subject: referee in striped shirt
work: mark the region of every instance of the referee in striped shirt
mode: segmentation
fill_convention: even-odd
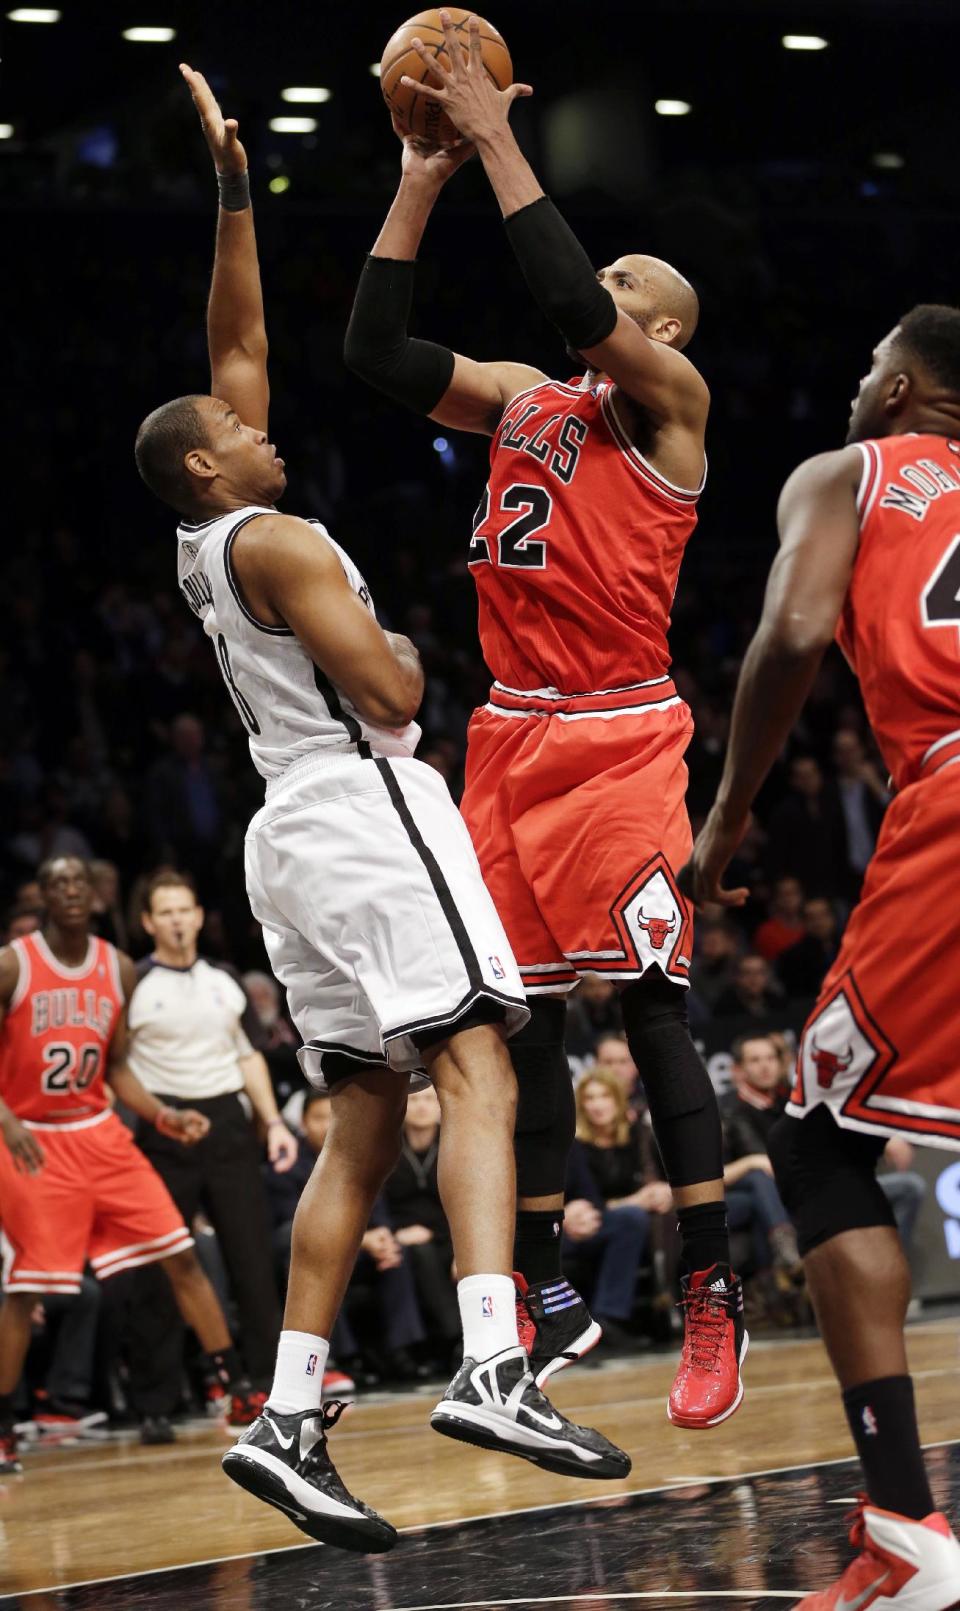
[[[280,1118],[266,1062],[250,1041],[257,1022],[243,989],[230,970],[199,956],[197,941],[205,917],[190,876],[166,869],[149,880],[143,896],[143,926],[154,941],[154,952],[139,965],[139,980],[129,1005],[130,1065],[144,1085],[171,1107],[194,1107],[210,1118],[210,1133],[192,1150],[171,1145],[154,1127],[140,1125],[136,1140],[166,1184],[188,1225],[202,1207],[217,1236],[240,1318],[239,1374],[250,1378],[253,1390],[231,1404],[231,1424],[248,1424],[258,1414],[271,1378],[280,1325],[280,1307],[274,1271],[269,1211],[260,1170],[260,1146],[240,1095],[243,1091],[266,1131],[268,1160],[277,1171],[289,1169],[297,1158],[297,1141]],[[183,1332],[163,1281],[157,1282],[144,1270],[131,1319],[131,1388],[144,1442],[167,1442],[174,1436],[168,1419],[180,1399]]]

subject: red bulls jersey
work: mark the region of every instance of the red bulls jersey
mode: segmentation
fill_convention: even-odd
[[[859,548],[837,640],[859,678],[867,712],[885,762],[898,789],[960,758],[960,442],[940,436],[909,434],[858,444],[864,462],[857,501],[861,525]]]
[[[671,663],[666,637],[682,554],[696,523],[696,506],[701,488],[686,491],[671,484],[631,445],[618,410],[618,390],[605,380],[586,390],[582,384],[547,381],[518,395],[507,409],[491,445],[491,475],[475,519],[469,560],[479,593],[479,631],[486,663],[498,683],[511,690],[558,690],[564,694],[620,689],[665,676]]]
[[[0,1032],[0,1096],[19,1118],[46,1124],[83,1122],[103,1112],[109,1105],[104,1079],[107,1052],[124,1000],[116,951],[109,943],[91,936],[85,961],[74,969],[58,961],[39,932],[11,942],[20,966],[17,985]]]

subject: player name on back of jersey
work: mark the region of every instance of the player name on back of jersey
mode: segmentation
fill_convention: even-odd
[[[71,1027],[88,1028],[106,1039],[109,1035],[115,1009],[114,1001],[106,996],[99,996],[93,988],[64,987],[48,990],[39,990],[31,994],[31,1034],[35,1036],[45,1035],[49,1030]]]
[[[879,501],[881,508],[904,512],[919,523],[925,519],[932,505],[945,495],[960,492],[960,443],[945,439],[943,448],[956,459],[956,465],[946,465],[929,455],[921,456],[899,469],[896,478],[887,482]]]

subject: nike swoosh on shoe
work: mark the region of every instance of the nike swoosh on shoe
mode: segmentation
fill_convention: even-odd
[[[835,1611],[856,1611],[866,1605],[888,1580],[890,1576],[889,1570],[882,1578],[877,1580],[854,1598],[849,1600],[844,1596],[837,1602]]]
[[[273,1419],[265,1412],[263,1412],[263,1418],[271,1428],[277,1440],[283,1449],[288,1450],[293,1447],[294,1437],[294,1433],[288,1436],[283,1434]]]

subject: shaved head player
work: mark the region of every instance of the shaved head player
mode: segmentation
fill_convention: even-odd
[[[748,892],[721,888],[721,879],[744,830],[750,806],[803,706],[826,648],[835,636],[860,681],[867,713],[897,791],[883,822],[860,898],[804,1031],[788,1110],[768,1138],[781,1194],[795,1221],[810,1292],[863,1467],[869,1498],[857,1511],[851,1538],[859,1553],[835,1586],[801,1601],[805,1610],[947,1611],[960,1596],[960,1545],[934,1504],[922,1456],[903,1331],[911,1279],[890,1206],[874,1175],[888,1137],[900,1136],[960,1151],[960,1072],[956,975],[960,938],[960,318],[954,307],[919,306],[880,342],[853,408],[846,447],[808,460],[788,480],[779,502],[780,550],[771,573],[762,621],[743,664],[721,790],[685,873],[697,900],[740,905]]]
[[[419,92],[438,101],[468,143],[451,150],[430,150],[405,137],[400,189],[361,277],[345,348],[348,365],[387,395],[445,425],[491,436],[491,473],[475,521],[469,559],[478,589],[481,645],[494,680],[489,701],[470,721],[463,813],[520,968],[532,1018],[511,1045],[520,1086],[516,1144],[519,1209],[514,1261],[536,1379],[574,1362],[601,1334],[561,1271],[559,1237],[567,1159],[575,1128],[573,1093],[564,1050],[565,997],[585,972],[600,973],[620,986],[624,1024],[679,1212],[683,1240],[685,1344],[668,1409],[675,1424],[710,1427],[734,1412],[743,1397],[740,1367],[746,1348],[740,1287],[729,1264],[720,1124],[713,1088],[689,1035],[685,1002],[692,943],[692,914],[675,881],[692,843],[685,802],[691,715],[671,680],[667,632],[679,568],[705,478],[706,384],[683,352],[698,322],[697,294],[680,272],[658,258],[628,254],[596,272],[521,154],[508,123],[509,106],[526,85],[499,92],[482,67],[477,21],[472,22],[468,60],[444,12],[450,70],[420,50],[431,74]],[[417,250],[440,189],[475,147],[496,194],[510,240],[532,293],[585,373],[561,383],[520,362],[483,363],[407,335]]]
[[[223,1460],[227,1475],[322,1541],[361,1551],[387,1551],[397,1540],[395,1529],[345,1490],[330,1460],[325,1435],[343,1407],[321,1402],[330,1336],[377,1193],[397,1158],[411,1072],[427,1069],[443,1109],[438,1176],[458,1269],[465,1361],[430,1419],[438,1432],[572,1475],[612,1478],[628,1473],[630,1460],[600,1435],[557,1415],[535,1385],[519,1338],[511,1267],[515,1190],[512,1139],[516,1084],[505,1041],[528,1018],[519,974],[459,815],[438,773],[414,758],[424,677],[413,645],[380,629],[363,576],[321,525],[276,510],[286,477],[268,434],[267,343],[245,153],[202,76],[184,68],[219,177],[221,203],[208,320],[212,395],[181,398],[156,409],[140,426],[135,453],[145,483],[178,512],[178,578],[185,600],[201,621],[247,733],[252,761],[266,783],[266,800],[246,832],[248,898],[302,1039],[301,1062],[307,1076],[331,1093],[331,1129],[295,1216],[287,1298],[273,1384],[263,1414]]]

